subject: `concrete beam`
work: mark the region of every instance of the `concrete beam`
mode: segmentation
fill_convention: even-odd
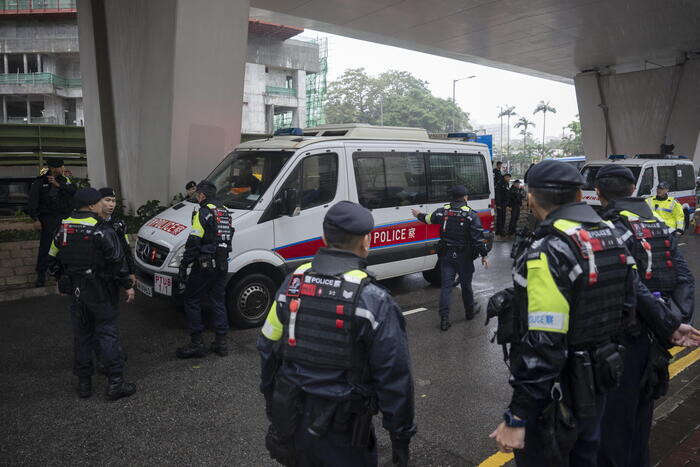
[[[81,68],[84,90],[87,147],[90,177],[95,185],[118,182],[129,205],[137,206],[150,199],[168,200],[183,189],[183,184],[190,179],[201,180],[239,142],[249,5],[248,0],[208,0],[204,6],[199,2],[160,0],[78,0],[78,11],[80,31]],[[88,12],[101,9],[104,13],[104,35],[97,32],[97,24],[88,24]],[[96,48],[102,51],[96,60]],[[100,75],[95,70],[107,71]]]
[[[579,111],[582,125],[584,147],[587,157],[594,159],[602,159],[613,153],[631,155],[649,153],[658,153],[661,144],[675,144],[674,153],[694,158],[700,127],[700,60],[690,60],[681,65],[622,74],[600,75],[596,73],[585,73],[574,77]]]
[[[317,73],[320,71],[319,56],[319,46],[313,43],[291,39],[284,42],[254,35],[248,36],[248,44],[247,61],[251,63],[265,65],[271,67],[298,70],[303,70],[309,73]]]

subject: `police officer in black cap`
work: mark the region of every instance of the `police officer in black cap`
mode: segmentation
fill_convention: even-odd
[[[387,291],[376,283],[366,270],[366,263],[374,221],[370,212],[356,203],[341,201],[328,210],[323,225],[323,238],[327,248],[320,249],[311,262],[298,267],[283,283],[269,313],[257,344],[262,359],[261,390],[265,396],[267,413],[271,423],[266,440],[266,446],[272,457],[285,465],[310,466],[324,465],[343,466],[377,466],[376,440],[371,417],[378,411],[382,411],[384,428],[390,432],[394,462],[406,467],[409,456],[409,443],[415,432],[413,379],[404,319],[400,308]]]
[[[91,187],[77,191],[74,199],[77,210],[62,221],[50,249],[50,270],[58,278],[59,292],[73,296],[70,308],[74,334],[74,371],[79,378],[78,394],[82,399],[92,396],[92,375],[94,371],[93,354],[95,341],[99,347],[99,354],[108,377],[106,396],[109,401],[132,395],[136,390],[135,385],[124,381],[124,358],[121,348],[117,324],[119,293],[119,287],[126,289],[128,303],[133,301],[135,294],[133,281],[129,278],[121,243],[112,229],[100,223],[100,214],[102,210],[100,193]]]
[[[603,209],[602,217],[614,223],[627,247],[634,257],[642,284],[638,286],[638,301],[642,295],[649,296],[649,290],[657,292],[678,311],[676,317],[665,306],[651,309],[641,306],[637,307],[639,320],[625,330],[620,342],[625,346],[623,379],[621,385],[609,394],[602,425],[602,441],[598,461],[600,466],[649,466],[649,440],[653,411],[654,400],[665,393],[668,383],[668,360],[670,356],[665,349],[668,345],[698,345],[693,337],[697,332],[686,324],[692,320],[694,308],[694,280],[686,261],[678,250],[675,237],[662,219],[656,216],[644,199],[631,197],[637,180],[627,167],[612,164],[601,167],[597,174],[595,184]],[[649,313],[657,308],[662,314]]]
[[[192,225],[180,266],[178,280],[181,288],[184,284],[184,308],[189,327],[191,340],[188,345],[178,348],[176,354],[181,359],[206,356],[207,352],[202,336],[204,328],[201,309],[201,300],[208,295],[212,308],[213,324],[215,331],[215,339],[209,349],[221,356],[226,356],[228,352],[226,338],[229,327],[225,302],[225,291],[228,268],[228,260],[233,234],[232,219],[227,209],[216,201],[216,186],[205,180],[197,185],[197,198],[201,208],[193,214]],[[191,265],[191,272],[188,278],[187,271]]]
[[[478,214],[467,205],[467,190],[463,185],[452,187],[451,192],[453,201],[436,210],[429,216],[412,208],[413,215],[422,222],[429,224],[440,224],[440,241],[438,245],[438,252],[441,275],[441,292],[439,304],[440,324],[441,331],[446,331],[451,325],[449,319],[449,309],[452,290],[455,284],[455,277],[458,273],[460,282],[466,320],[472,320],[475,314],[472,287],[472,278],[474,271],[473,261],[480,255],[483,266],[488,267],[488,262],[486,258],[488,252],[484,242],[483,229]]]
[[[135,262],[126,232],[126,223],[121,219],[114,219],[114,213],[116,206],[116,193],[114,189],[109,187],[103,187],[98,190],[101,196],[102,211],[101,216],[105,224],[113,229],[122,243],[122,247],[125,253],[125,257],[129,272],[130,278],[135,282]]]
[[[36,287],[42,287],[45,283],[45,277],[48,265],[48,254],[52,239],[56,232],[62,219],[70,214],[72,209],[72,199],[76,189],[69,178],[64,175],[65,170],[63,160],[57,158],[47,159],[48,171],[37,178],[31,185],[27,209],[27,213],[35,222],[35,229],[41,229],[41,234],[36,267],[37,276],[36,281]]]

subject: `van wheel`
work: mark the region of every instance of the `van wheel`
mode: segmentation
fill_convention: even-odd
[[[273,301],[274,295],[277,287],[272,279],[265,274],[255,273],[243,277],[242,279],[230,283],[227,289],[227,306],[229,323],[238,328],[250,328],[262,326]]]
[[[423,276],[425,280],[429,282],[432,286],[439,287],[441,286],[441,274],[439,260],[435,267],[431,270],[423,271]]]

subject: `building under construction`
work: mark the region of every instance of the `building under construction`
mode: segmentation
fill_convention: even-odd
[[[48,123],[84,126],[83,99],[78,50],[78,31],[75,0],[0,0],[0,95],[2,99],[2,112],[0,121],[14,123]],[[242,114],[242,132],[244,139],[272,133],[276,127],[315,125],[324,122],[323,111],[326,90],[327,48],[325,41],[307,41],[292,39],[304,30],[250,19],[249,23],[248,46]]]

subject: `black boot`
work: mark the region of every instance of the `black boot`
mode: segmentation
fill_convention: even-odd
[[[206,356],[207,350],[204,344],[202,339],[201,334],[192,334],[191,341],[188,345],[178,348],[176,352],[176,356],[181,359],[200,358]]]
[[[128,397],[132,395],[136,392],[136,386],[132,383],[125,382],[122,375],[116,375],[108,377],[108,384],[106,392],[106,400],[114,401],[124,397]]]
[[[228,350],[226,338],[226,334],[216,334],[215,339],[212,343],[209,350],[223,357],[228,355],[229,351]]]
[[[36,277],[35,287],[39,288],[40,287],[44,287],[45,285],[45,273],[41,272],[40,272],[38,273],[37,274],[37,279]]]
[[[440,326],[441,331],[447,331],[451,326],[451,324],[448,317],[444,316],[446,317],[441,317]]]
[[[465,318],[467,321],[472,320],[475,316],[476,314],[473,307],[468,307],[470,308],[465,308]]]
[[[80,377],[78,387],[78,394],[80,398],[87,398],[91,397],[93,392],[92,389],[92,382],[91,377]]]

